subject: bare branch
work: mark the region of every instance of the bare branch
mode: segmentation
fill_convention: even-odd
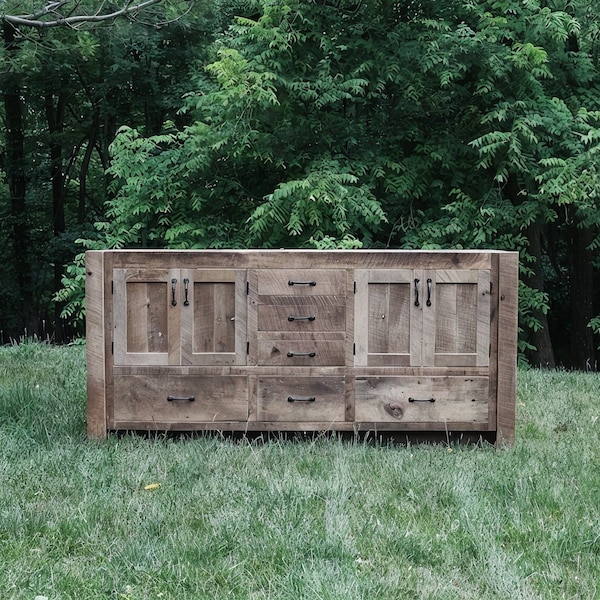
[[[108,13],[102,13],[103,1],[98,10],[91,14],[77,15],[72,13],[68,16],[62,15],[59,11],[68,4],[71,0],[56,0],[47,3],[43,9],[35,13],[22,15],[0,15],[0,19],[10,23],[16,27],[31,27],[40,29],[64,26],[76,27],[79,25],[113,20],[123,16],[134,15],[151,6],[159,3],[164,0],[145,0],[135,3],[131,0],[125,0],[124,6],[118,10]]]

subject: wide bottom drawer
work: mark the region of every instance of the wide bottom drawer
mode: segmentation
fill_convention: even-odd
[[[410,377],[373,377],[357,378],[355,385],[355,418],[357,422],[436,423],[488,423],[489,381],[488,377],[467,377],[463,376],[439,377]]]
[[[257,416],[258,421],[291,422],[318,422],[331,423],[345,420],[345,381],[343,377],[324,376],[326,377],[260,377],[258,383],[258,393]]]
[[[184,422],[246,421],[248,417],[248,385],[246,376],[204,376],[170,375],[166,376],[130,375],[119,375],[114,379],[114,406],[113,415],[115,421]]]

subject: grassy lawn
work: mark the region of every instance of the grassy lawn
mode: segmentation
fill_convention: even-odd
[[[174,439],[112,436],[106,441],[88,441],[85,436],[85,379],[84,348],[28,344],[0,349],[0,599],[34,599],[37,594],[51,600],[72,598],[175,599],[453,599],[600,598],[600,375],[557,372],[519,371],[517,444],[501,451],[489,446],[396,446],[376,440],[344,440],[332,435],[302,440],[235,440],[213,436]]]

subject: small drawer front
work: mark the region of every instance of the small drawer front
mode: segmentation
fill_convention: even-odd
[[[229,421],[246,421],[248,417],[248,386],[246,376],[240,376],[125,375],[121,375],[115,378],[114,387],[115,398],[114,409],[114,421],[174,422],[172,423]]]
[[[344,331],[345,327],[345,308],[343,304],[338,305],[294,303],[290,302],[284,304],[264,304],[258,306],[258,331],[284,331],[313,332]]]
[[[262,366],[300,366],[304,367],[319,366],[343,366],[345,360],[344,341],[302,340],[261,340],[258,346],[258,364]]]
[[[453,377],[373,377],[357,378],[355,385],[355,419],[360,422],[435,423],[443,425],[447,423],[467,424],[476,423],[488,423],[489,381],[487,377]]]
[[[342,270],[316,269],[265,269],[258,272],[258,296],[279,295],[299,296],[330,295],[345,295],[346,272]]]
[[[264,377],[258,380],[258,404],[257,417],[259,421],[290,422],[321,422],[326,423],[345,421],[345,386],[343,377],[292,377],[288,378]]]

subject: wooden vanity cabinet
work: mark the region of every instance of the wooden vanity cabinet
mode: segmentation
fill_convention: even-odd
[[[472,432],[509,444],[514,436],[518,266],[517,253],[489,251],[342,251],[244,250],[166,251],[88,251],[87,256],[88,435],[101,438],[112,430],[310,430],[432,432]]]

